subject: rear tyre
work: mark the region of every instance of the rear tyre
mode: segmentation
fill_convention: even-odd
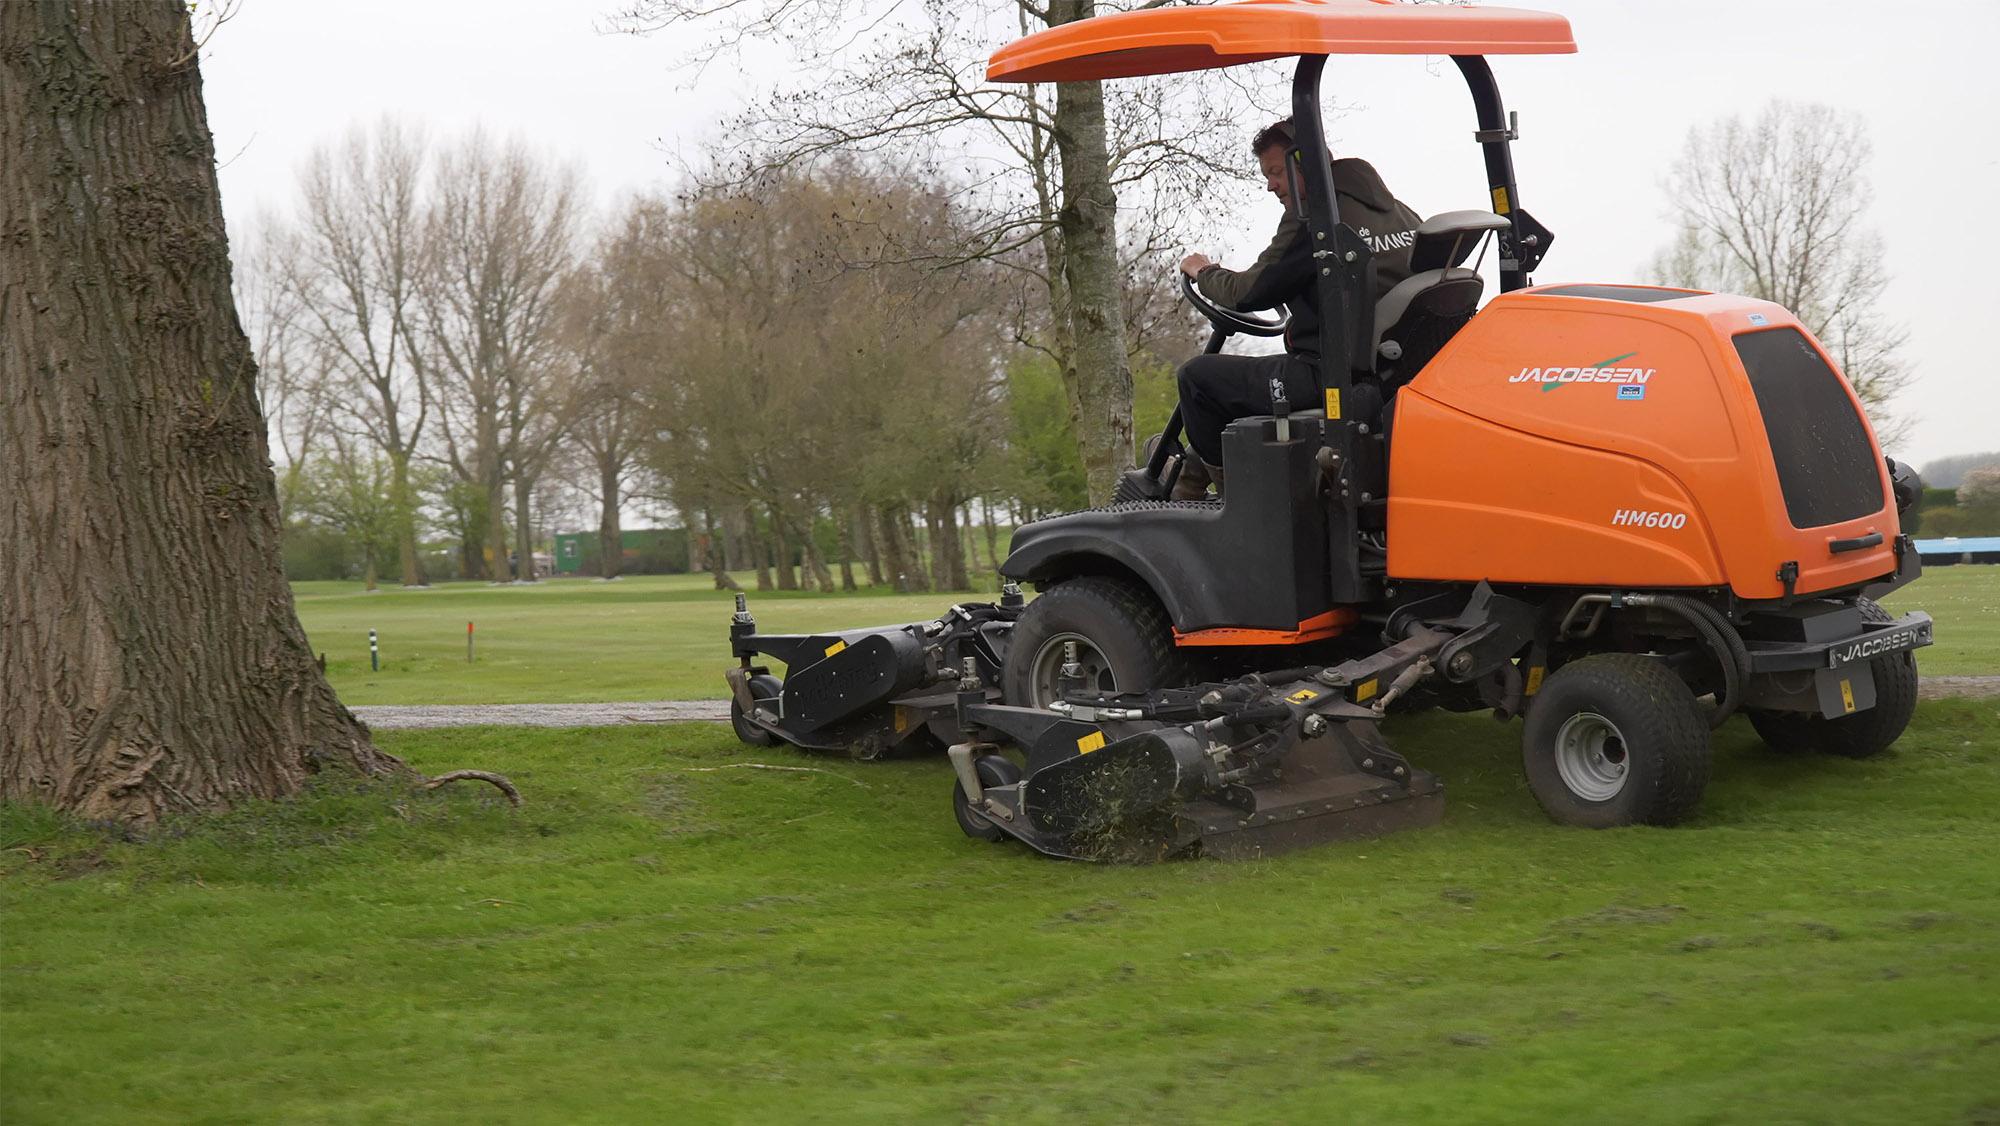
[[[1532,702],[1523,730],[1523,763],[1531,791],[1553,821],[1597,829],[1637,824],[1670,825],[1686,819],[1698,807],[1710,773],[1709,729],[1689,687],[1663,663],[1633,654],[1603,654],[1569,663],[1550,676]]]
[[[750,721],[736,698],[732,693],[729,711],[732,729],[739,740],[748,745],[763,747],[775,747],[783,741],[776,735]],[[750,678],[749,687],[753,698],[760,702],[777,698],[782,689],[782,682],[773,676],[759,675]]]
[[[1087,576],[1064,581],[1041,593],[1028,606],[1012,630],[1002,678],[1003,697],[1012,706],[1045,707],[1058,699],[1056,687],[1066,643],[1075,642],[1088,688],[1106,692],[1132,692],[1173,685],[1184,679],[1185,665],[1174,645],[1171,619],[1154,595],[1134,581],[1104,576]]]
[[[1008,834],[983,813],[972,808],[962,784],[954,781],[952,799],[954,816],[960,828],[968,837],[989,842],[999,842],[1008,839]],[[1013,762],[999,755],[988,754],[977,759],[974,764],[982,787],[992,788],[1011,785],[1021,780],[1022,772]]]
[[[1761,738],[1774,749],[1791,753],[1820,752],[1852,758],[1868,758],[1885,750],[1900,737],[1913,715],[1917,701],[1919,680],[1914,655],[1908,651],[1877,657],[1870,662],[1877,695],[1875,705],[1868,710],[1830,719],[1817,714],[1746,709],[1750,722]],[[1887,624],[1895,618],[1872,600],[1859,599],[1858,608],[1864,621]]]

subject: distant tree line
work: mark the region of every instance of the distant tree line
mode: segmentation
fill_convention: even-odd
[[[238,266],[237,293],[259,362],[261,392],[278,450],[288,569],[295,578],[390,577],[408,586],[445,578],[534,581],[533,557],[558,530],[596,529],[596,569],[616,572],[625,510],[648,510],[685,529],[686,569],[709,571],[720,589],[747,570],[761,589],[962,589],[990,583],[1008,526],[1087,503],[1088,481],[1058,355],[1049,351],[1036,243],[994,252],[989,216],[970,209],[945,181],[853,153],[714,178],[674,195],[636,195],[605,216],[587,215],[580,175],[520,145],[475,132],[445,144],[387,120],[317,150],[303,168],[295,207],[260,219]],[[1132,254],[1123,300],[1141,433],[1158,426],[1172,405],[1171,367],[1200,337],[1147,254]]]

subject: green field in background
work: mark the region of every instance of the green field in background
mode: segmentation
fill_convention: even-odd
[[[421,592],[387,588],[369,595],[356,583],[296,583],[298,612],[315,649],[327,655],[329,676],[343,701],[351,705],[630,701],[724,697],[721,670],[731,662],[726,642],[731,596],[713,590],[708,576],[635,576],[608,582],[569,578],[529,585],[445,584]],[[1927,609],[1938,621],[1937,644],[1918,653],[1925,674],[2000,674],[2000,566],[1937,567],[1888,602],[1894,610]],[[826,595],[750,594],[760,628],[768,632],[804,632],[923,620],[936,616],[954,600],[991,599],[994,593],[901,595],[872,593]],[[378,630],[383,666],[378,673],[369,671],[367,631]],[[475,663],[466,662],[465,627],[475,622]]]

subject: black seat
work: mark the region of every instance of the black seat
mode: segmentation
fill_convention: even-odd
[[[1377,302],[1375,349],[1377,372],[1384,402],[1423,368],[1476,312],[1484,283],[1477,270],[1458,266],[1489,233],[1509,228],[1510,221],[1489,211],[1451,211],[1426,220],[1417,228],[1412,253],[1413,273],[1382,296]]]

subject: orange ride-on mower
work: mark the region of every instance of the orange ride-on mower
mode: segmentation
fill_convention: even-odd
[[[730,679],[744,738],[876,750],[934,738],[950,744],[954,813],[966,834],[1071,857],[1249,856],[1429,823],[1441,814],[1440,782],[1390,749],[1378,728],[1391,705],[1429,705],[1523,717],[1522,758],[1531,791],[1555,821],[1588,827],[1676,823],[1695,813],[1710,775],[1709,729],[1740,710],[1772,746],[1860,757],[1883,751],[1908,724],[1918,692],[1912,650],[1932,640],[1928,615],[1889,616],[1873,601],[1919,573],[1898,516],[1919,492],[1915,474],[1883,457],[1850,385],[1791,312],[1770,303],[1722,294],[1619,284],[1530,284],[1553,236],[1520,207],[1509,145],[1516,135],[1484,56],[1574,51],[1566,20],[1533,11],[1329,0],[1255,0],[1104,15],[1023,38],[993,55],[989,79],[1032,82],[1108,79],[1296,56],[1292,166],[1318,268],[1313,301],[1322,327],[1323,402],[1234,421],[1222,436],[1228,486],[1223,500],[1165,501],[1182,458],[1177,419],[1111,505],[1034,522],[1016,531],[1002,574],[1040,589],[1034,601],[957,607],[937,621],[818,637],[768,637],[739,610]],[[1338,221],[1318,99],[1326,57],[1346,53],[1450,55],[1471,87],[1492,210],[1441,214],[1418,228],[1410,279],[1370,301],[1370,246]],[[1488,237],[1497,239],[1501,293],[1480,308],[1481,275],[1458,264]],[[1188,292],[1223,335],[1272,327]],[[782,682],[755,662],[764,655],[790,666]]]

